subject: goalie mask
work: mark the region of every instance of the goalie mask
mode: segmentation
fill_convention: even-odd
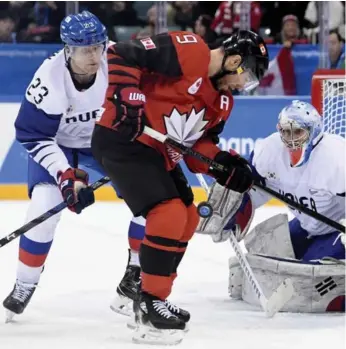
[[[307,162],[310,156],[311,152],[321,139],[323,134],[322,131],[322,122],[321,117],[315,108],[310,104],[302,101],[294,100],[290,105],[286,107],[280,112],[278,122],[277,128],[280,134],[282,141],[289,151],[291,167],[297,167],[301,166]]]

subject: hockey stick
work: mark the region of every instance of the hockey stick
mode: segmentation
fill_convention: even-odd
[[[256,295],[267,317],[273,317],[292,297],[294,293],[294,288],[291,279],[288,278],[284,280],[272,294],[268,300],[265,296],[262,289],[255,276],[243,252],[240,247],[235,235],[231,232],[229,240],[234,251],[241,267],[244,273]],[[200,184],[209,196],[209,188],[202,174],[196,174],[198,180]],[[235,228],[239,230],[239,227]]]
[[[25,233],[48,219],[56,214],[60,212],[68,206],[65,202],[61,202],[61,203],[44,213],[38,217],[25,224],[21,227],[8,235],[0,239],[0,248],[4,246],[21,235]],[[110,181],[109,177],[105,176],[98,180],[92,184],[90,186],[94,191]]]
[[[204,155],[174,140],[168,136],[166,136],[161,133],[146,126],[143,133],[162,143],[167,144],[181,151],[182,154],[191,156],[199,160],[220,171],[224,171],[229,172],[227,168]],[[289,199],[288,198],[256,181],[254,187],[261,190],[305,214],[315,219],[328,225],[341,232],[345,233],[346,229],[344,225],[334,221],[331,219],[300,204]]]

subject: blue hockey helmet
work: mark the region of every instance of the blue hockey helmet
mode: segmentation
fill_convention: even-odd
[[[87,11],[83,11],[82,13],[66,16],[61,23],[60,30],[60,35],[61,39],[66,45],[71,46],[85,46],[96,45],[106,43],[107,39],[107,31],[105,27],[97,17],[91,13]]]
[[[291,164],[292,167],[299,167],[307,162],[313,149],[318,143],[322,137],[323,133],[322,118],[316,109],[309,103],[297,100],[293,100],[291,104],[282,109],[279,115],[277,128],[280,133],[281,139],[289,151]]]

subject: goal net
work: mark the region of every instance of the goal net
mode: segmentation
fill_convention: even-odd
[[[311,93],[312,103],[322,116],[323,122],[324,132],[336,134],[345,137],[346,129],[346,81],[345,70],[317,70],[313,76],[312,81],[312,89]]]

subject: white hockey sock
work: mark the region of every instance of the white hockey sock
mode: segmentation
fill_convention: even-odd
[[[129,265],[136,266],[140,267],[139,255],[138,251],[135,251],[131,249],[130,252],[130,258]]]
[[[25,283],[33,284],[37,284],[40,278],[43,267],[42,266],[38,267],[31,267],[26,265],[20,261],[18,261],[17,272],[17,279],[22,282]]]

